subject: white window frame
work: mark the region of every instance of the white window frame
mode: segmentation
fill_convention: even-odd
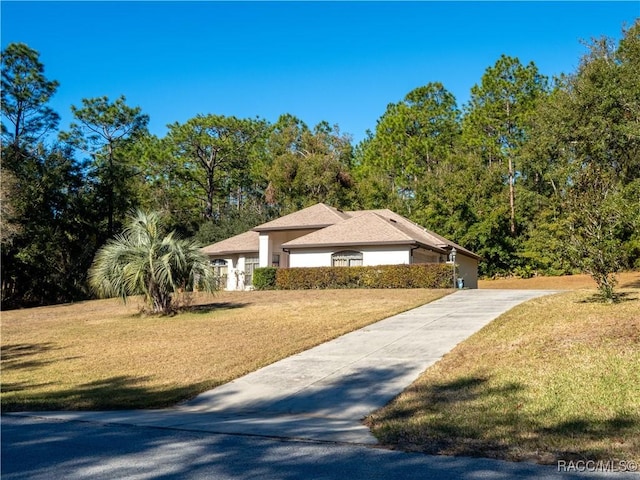
[[[215,259],[210,262],[213,269],[217,284],[219,289],[223,289],[227,287],[228,274],[229,270],[229,266],[227,261],[223,259]]]
[[[258,256],[254,257],[245,257],[244,270],[244,287],[253,286],[253,276],[255,268],[259,268],[259,257]]]
[[[333,267],[340,266],[345,266],[349,267],[354,266],[363,266],[363,253],[358,251],[350,250],[344,250],[336,252],[331,255],[331,264]]]

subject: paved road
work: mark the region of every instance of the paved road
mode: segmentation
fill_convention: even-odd
[[[392,451],[371,447],[340,444],[288,441],[246,436],[183,431],[144,427],[131,427],[49,419],[2,417],[2,464],[1,475],[3,480],[112,480],[116,479],[211,480],[245,479],[268,480],[315,480],[330,479],[369,480],[451,480],[497,480],[516,479],[523,480],[612,478],[616,480],[638,480],[638,476],[630,474],[604,475],[559,473],[556,467],[457,457],[432,456]]]
[[[375,440],[360,421],[363,416],[383,405],[404,389],[425,369],[453,347],[503,312],[524,301],[551,292],[470,290],[459,292],[414,310],[400,314],[262,369],[204,394],[189,402],[171,409],[150,411],[86,412],[46,412],[5,415],[2,419],[2,479],[106,479],[121,478],[252,479],[327,478],[376,479],[423,479],[582,478],[585,474],[557,472],[557,468],[479,459],[440,457],[391,451],[374,447]],[[630,474],[617,474],[615,478],[639,478]]]

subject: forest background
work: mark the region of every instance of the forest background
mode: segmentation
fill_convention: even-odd
[[[90,298],[86,274],[97,250],[123,227],[128,214],[137,208],[161,212],[172,229],[205,245],[231,236],[276,217],[321,201],[342,209],[389,208],[481,255],[480,274],[486,276],[613,272],[625,268],[640,268],[640,21],[636,21],[617,42],[604,38],[593,40],[574,72],[550,79],[540,73],[535,63],[522,64],[518,58],[503,55],[485,71],[462,106],[442,83],[432,82],[408,92],[404,98],[388,105],[373,131],[357,144],[337,126],[324,121],[310,127],[301,119],[285,112],[276,122],[203,113],[182,123],[172,123],[162,138],[148,132],[149,118],[139,107],[128,105],[126,98],[88,97],[72,108],[74,122],[64,131],[58,130],[59,115],[47,105],[60,85],[47,77],[38,52],[23,44],[10,44],[2,53],[2,181],[1,186],[2,308],[50,304]]]

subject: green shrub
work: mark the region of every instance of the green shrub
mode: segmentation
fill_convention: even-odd
[[[393,265],[350,267],[319,267],[297,268],[283,268],[277,269],[275,281],[276,288],[285,290],[292,289],[321,289],[344,288],[449,288],[451,284],[451,268],[444,264],[413,264],[411,265]]]
[[[254,270],[253,275],[253,285],[256,290],[272,290],[276,288],[276,281],[277,267],[259,267]]]

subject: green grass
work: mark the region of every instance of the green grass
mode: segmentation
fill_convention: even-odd
[[[484,456],[512,460],[531,460],[549,464],[560,459],[640,460],[640,291],[636,289],[622,290],[621,302],[609,306],[594,302],[594,291],[571,292],[537,299],[517,307],[501,317],[461,344],[430,369],[390,404],[369,417],[367,423],[381,443],[398,448],[435,454]]]
[[[391,315],[426,303],[447,294],[447,290],[385,290],[226,292],[213,297],[201,294],[190,312],[171,317],[140,316],[136,301],[125,305],[116,299],[2,312],[2,349],[1,353],[2,387],[0,395],[3,411],[70,409],[90,409],[157,408],[171,405],[281,359]]]

